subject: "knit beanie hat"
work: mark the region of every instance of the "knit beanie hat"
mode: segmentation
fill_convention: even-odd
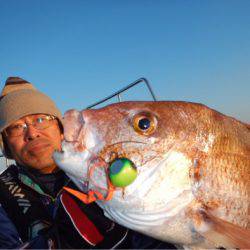
[[[4,129],[17,120],[27,115],[36,114],[40,113],[45,114],[52,115],[58,118],[62,124],[62,117],[61,113],[52,100],[46,95],[39,91],[30,83],[18,77],[9,77],[6,81],[5,85],[1,93],[0,98],[0,147],[4,154],[4,145],[2,139],[2,133]]]

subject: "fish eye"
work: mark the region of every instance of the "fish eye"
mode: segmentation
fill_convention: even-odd
[[[155,131],[157,122],[156,117],[148,113],[142,113],[135,115],[133,118],[133,126],[136,132],[143,135],[149,135],[153,133]]]
[[[147,118],[142,118],[144,119],[140,119],[138,122],[138,127],[142,130],[146,130],[150,128],[150,120]]]

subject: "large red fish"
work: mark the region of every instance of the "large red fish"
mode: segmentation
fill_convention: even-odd
[[[65,134],[64,153],[55,153],[55,160],[68,174],[85,194],[69,189],[69,191],[85,202],[97,199],[97,203],[104,209],[106,215],[122,225],[149,235],[158,239],[189,247],[213,248],[217,247],[234,248],[250,248],[250,129],[248,125],[222,114],[203,105],[185,102],[169,102],[128,102],[113,104],[98,110],[68,111],[65,115]],[[86,182],[89,186],[86,190]]]

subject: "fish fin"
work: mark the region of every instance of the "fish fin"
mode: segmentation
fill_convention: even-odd
[[[231,248],[250,249],[250,230],[231,223],[217,217],[208,212],[203,212],[202,216],[205,223],[207,222],[208,227],[204,228],[204,224],[200,225],[200,230],[197,228],[200,234],[207,239],[212,242],[216,243],[217,247],[219,246],[229,248]]]

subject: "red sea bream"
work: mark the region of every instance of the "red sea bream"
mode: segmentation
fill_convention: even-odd
[[[59,166],[66,172],[83,192],[69,191],[85,202],[88,197],[91,201],[97,199],[89,196],[91,192],[100,194],[96,201],[103,209],[106,216],[127,227],[164,241],[192,248],[213,248],[217,247],[234,248],[250,248],[250,129],[248,125],[218,112],[200,104],[184,102],[125,102],[110,105],[100,109],[79,111],[73,110],[66,112],[64,120],[65,134],[65,140],[62,153],[56,152],[54,157]],[[127,159],[132,162],[137,174],[135,179],[128,186],[118,187],[111,184],[109,178],[109,168],[111,164],[120,159]]]

